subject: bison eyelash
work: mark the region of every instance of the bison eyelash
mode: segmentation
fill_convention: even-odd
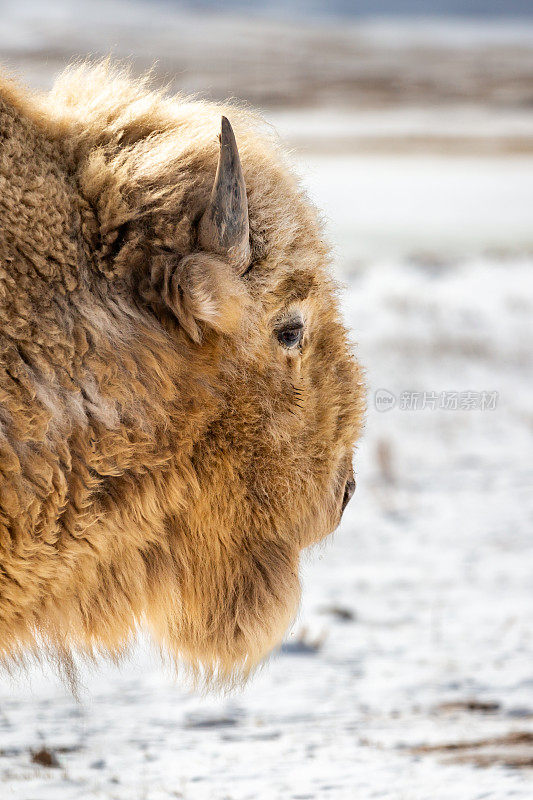
[[[295,404],[299,409],[303,408],[303,394],[301,390],[302,389],[297,388],[296,386],[292,385],[293,392],[293,396],[295,399]]]

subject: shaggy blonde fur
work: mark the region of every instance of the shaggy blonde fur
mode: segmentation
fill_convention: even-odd
[[[238,108],[166,97],[107,64],[70,69],[48,95],[36,96],[0,78],[0,652],[13,657],[45,640],[59,652],[120,653],[142,621],[170,654],[225,681],[244,675],[278,642],[295,611],[299,598],[298,561],[301,549],[331,533],[340,518],[343,491],[364,412],[361,376],[339,317],[335,286],[328,272],[329,255],[315,211],[303,195],[280,150],[260,132],[257,118]],[[248,194],[252,266],[241,278],[221,257],[197,251],[196,227],[210,195],[216,167],[221,112],[229,116],[236,134]],[[293,352],[281,346],[275,332],[295,313],[306,321],[302,345]]]

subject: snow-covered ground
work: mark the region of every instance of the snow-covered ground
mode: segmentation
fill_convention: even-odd
[[[246,97],[271,108],[269,121],[297,147],[299,166],[311,196],[323,208],[337,253],[335,271],[346,286],[344,308],[369,384],[367,426],[355,459],[358,487],[337,534],[302,558],[303,605],[285,644],[242,690],[227,696],[199,696],[165,670],[143,641],[121,666],[80,667],[82,691],[78,702],[50,669],[0,676],[0,797],[21,800],[305,800],[530,800],[533,795],[533,354],[533,158],[530,72],[533,68],[533,38],[529,27],[374,23],[336,28],[202,17],[198,28],[169,4],[98,3],[82,2],[22,0],[2,8],[0,55],[35,85],[49,86],[54,71],[74,52],[131,54],[140,70],[160,54],[159,74],[176,75],[175,86]],[[51,756],[58,766],[44,766],[31,759],[43,747]],[[370,88],[376,75],[383,77],[378,95]],[[359,100],[374,98],[361,112]],[[479,741],[475,750],[459,746]]]
[[[300,616],[286,642],[243,690],[224,697],[200,697],[168,674],[144,644],[119,668],[82,669],[83,692],[78,703],[54,675],[40,670],[0,680],[0,796],[28,800],[169,800],[308,798],[418,800],[530,800],[533,790],[533,772],[500,763],[533,756],[532,745],[497,744],[470,752],[478,759],[489,752],[493,767],[474,766],[467,751],[413,752],[418,746],[476,741],[533,731],[533,507],[532,416],[533,258],[533,159],[366,159],[317,157],[301,165],[310,192],[330,217],[330,233],[338,247],[337,274],[348,283],[344,309],[370,380],[367,431],[356,458],[358,489],[338,533],[303,559],[304,598]],[[497,392],[496,408],[464,410],[466,392]],[[30,754],[43,746],[53,750],[60,766],[52,768],[32,763]],[[395,394],[396,407],[383,413],[374,408],[374,394],[379,388]],[[438,409],[444,393],[457,392],[457,408]],[[403,409],[416,401],[419,410]]]

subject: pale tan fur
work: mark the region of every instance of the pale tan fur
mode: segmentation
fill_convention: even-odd
[[[0,87],[0,651],[10,657],[46,642],[59,652],[120,653],[142,622],[170,654],[225,681],[245,675],[279,640],[296,610],[299,596],[298,563],[300,550],[330,533],[339,522],[344,487],[364,411],[361,376],[339,316],[335,286],[329,274],[329,253],[316,212],[302,193],[279,146],[263,133],[257,118],[239,108],[164,96],[109,64],[67,70],[50,94],[35,96],[2,78]],[[248,195],[253,266],[243,278],[220,257],[197,250],[196,226],[209,198],[215,174],[221,113],[229,117],[236,134]],[[295,312],[306,320],[303,344],[293,353],[280,345],[275,331]]]

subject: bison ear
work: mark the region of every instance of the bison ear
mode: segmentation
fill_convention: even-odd
[[[141,286],[141,295],[157,310],[164,308],[170,310],[182,328],[194,342],[201,343],[206,329],[228,334],[234,331],[242,321],[243,315],[247,300],[246,290],[244,284],[233,270],[229,270],[226,262],[214,255],[207,253],[195,253],[181,259],[177,264],[171,261],[164,264],[153,264],[151,280],[146,280]]]
[[[230,122],[223,115],[221,125],[219,158],[213,187],[209,203],[199,223],[198,230],[198,244],[203,251],[224,256],[240,275],[249,267],[250,258],[248,206],[245,184],[236,141]]]

